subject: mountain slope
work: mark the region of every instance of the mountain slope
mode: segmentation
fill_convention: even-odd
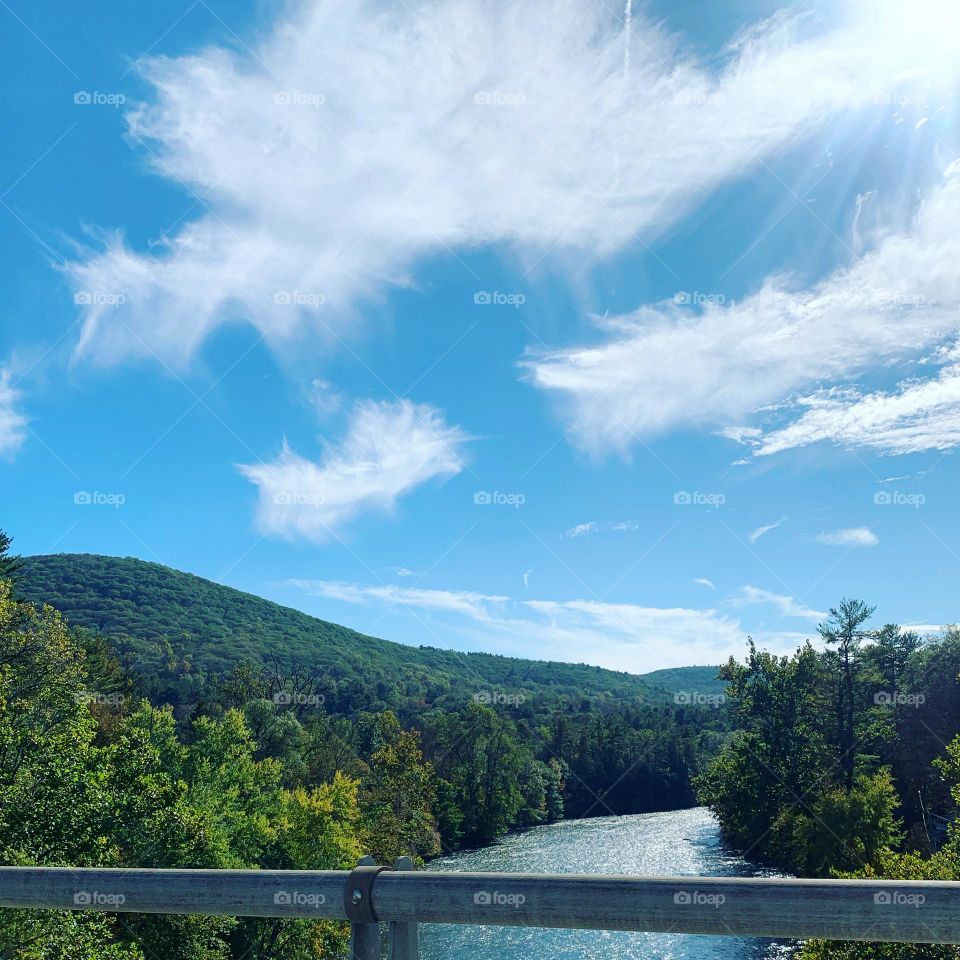
[[[137,559],[80,554],[26,557],[18,590],[23,599],[58,607],[70,624],[103,633],[119,657],[157,694],[174,703],[192,703],[210,677],[227,674],[243,660],[267,662],[272,658],[319,673],[332,698],[370,699],[369,706],[431,704],[450,698],[461,700],[490,691],[541,697],[562,696],[614,702],[663,701],[673,689],[687,689],[681,671],[670,671],[669,683],[649,683],[637,676],[584,665],[536,661],[403,645],[372,637],[196,576]]]
[[[701,696],[716,696],[724,693],[727,685],[725,681],[718,679],[719,665],[689,666],[659,669],[641,675],[643,680],[654,686],[660,686],[674,693]]]

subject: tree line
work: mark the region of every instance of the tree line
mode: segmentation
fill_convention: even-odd
[[[55,608],[23,600],[24,563],[10,552],[10,538],[0,530],[0,863],[15,865],[284,869],[347,869],[366,853],[385,863],[407,854],[419,861],[559,819],[671,809],[704,802],[716,813],[724,839],[749,858],[798,875],[960,879],[960,832],[953,825],[960,799],[960,631],[951,627],[931,641],[893,623],[871,628],[872,606],[844,599],[819,628],[822,645],[805,644],[791,656],[777,656],[748,644],[747,657],[721,667],[726,696],[638,699],[629,680],[612,673],[615,695],[607,696],[600,671],[576,694],[576,669],[540,678],[520,694],[458,693],[455,679],[399,666],[400,681],[377,669],[365,678],[362,659],[332,677],[330,665],[275,651],[195,674],[169,662],[161,682],[127,660],[132,641],[69,625]],[[0,956],[26,960],[147,960],[227,960],[285,955],[295,960],[341,956],[347,936],[343,925],[322,921],[0,910]],[[959,960],[955,947],[809,942],[801,960]],[[224,615],[191,611],[201,630]],[[497,664],[477,660],[483,682]],[[163,605],[159,585],[148,598]]]
[[[735,732],[697,780],[698,797],[715,812],[724,838],[749,858],[803,877],[846,877],[960,880],[960,832],[955,823],[960,794],[960,629],[946,627],[937,638],[922,640],[917,633],[894,624],[869,627],[875,609],[860,600],[844,599],[819,627],[822,649],[808,642],[789,657],[758,650],[751,640],[744,663],[731,659],[722,669]],[[877,958],[957,958],[958,948],[921,945],[842,944],[814,941],[803,946],[803,960]]]
[[[349,703],[330,697],[329,677],[318,666],[278,655],[235,663],[227,673],[208,676],[189,705],[165,703],[146,678],[122,665],[115,647],[93,630],[70,627],[56,609],[21,599],[22,564],[0,540],[0,862],[8,865],[284,869],[348,869],[365,853],[387,863],[404,854],[421,861],[461,847],[491,843],[512,829],[525,829],[569,817],[686,807],[694,801],[693,779],[728,735],[724,711],[659,701],[650,704],[587,696],[502,697],[480,694],[428,704],[402,700],[396,710],[364,708],[378,693]],[[0,911],[0,956],[23,960],[145,960],[156,955],[179,960],[241,960],[282,956],[297,960],[342,956],[345,926],[324,921],[162,916],[63,911]]]

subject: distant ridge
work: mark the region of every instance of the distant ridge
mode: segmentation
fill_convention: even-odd
[[[661,687],[673,693],[701,694],[710,695],[722,694],[726,688],[726,682],[718,678],[719,665],[695,665],[680,667],[659,669],[640,675],[642,679],[652,685]]]

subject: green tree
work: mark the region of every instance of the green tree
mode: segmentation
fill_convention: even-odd
[[[11,581],[16,579],[23,567],[23,562],[20,557],[11,553],[11,548],[13,540],[6,532],[0,529],[0,579]]]
[[[888,771],[883,770],[871,776],[859,775],[849,791],[842,786],[832,787],[819,795],[808,805],[786,807],[772,828],[772,841],[779,849],[781,862],[787,862],[792,870],[802,876],[827,876],[867,869],[880,870],[885,857],[902,841],[903,835],[895,815],[898,799]]]
[[[533,759],[529,749],[519,741],[514,724],[487,706],[471,703],[460,712],[431,717],[427,725],[438,772],[451,785],[458,800],[463,817],[459,825],[464,843],[482,845],[496,839],[516,824],[524,802],[520,781],[522,771]]]
[[[778,863],[784,855],[773,828],[786,811],[797,810],[808,815],[816,796],[816,786],[830,769],[832,759],[824,718],[828,711],[824,688],[826,673],[820,657],[809,643],[790,658],[759,651],[751,639],[745,664],[730,660],[721,670],[721,675],[728,683],[727,694],[737,730],[726,747],[707,767],[697,781],[699,798],[715,812],[724,835],[735,845],[757,859]]]
[[[921,638],[915,631],[903,630],[898,624],[887,624],[872,633],[873,644],[865,649],[868,662],[874,666],[884,690],[894,697],[902,687],[910,658],[921,645]]]
[[[49,607],[40,610],[12,599],[10,581],[0,579],[0,862],[12,865],[76,864],[80,866],[116,862],[109,842],[101,834],[102,812],[110,801],[97,770],[95,746],[96,722],[84,703],[85,681],[82,653],[71,644],[69,632],[59,615]],[[84,960],[106,956],[139,960],[140,952],[132,947],[100,953],[102,943],[113,939],[114,920],[101,916],[57,912],[0,910],[0,952],[2,956],[26,960],[69,955]]]
[[[839,762],[844,774],[844,780],[847,791],[852,790],[857,761],[856,710],[856,685],[860,650],[863,639],[871,635],[863,627],[876,609],[858,600],[844,598],[837,608],[830,608],[828,620],[818,626],[819,633],[834,655],[831,659],[838,674],[838,692],[836,707],[839,732]]]
[[[898,880],[919,880],[960,881],[960,830],[953,826],[945,846],[927,859],[914,851],[899,853],[889,850],[880,854],[878,861],[846,875],[871,879],[880,877]],[[959,960],[960,947],[954,945],[858,943],[818,940],[804,942],[800,954],[800,960]],[[960,736],[948,745],[945,755],[935,763],[956,803],[960,807]]]
[[[434,773],[432,765],[424,762],[417,732],[403,730],[394,714],[386,712],[364,719],[368,726],[367,735],[372,747],[368,762],[369,772],[365,778],[361,795],[361,807],[364,819],[364,839],[368,850],[379,862],[390,863],[400,856],[408,855],[417,862],[440,851],[439,836],[432,809],[435,798]]]
[[[300,787],[282,792],[274,853],[266,865],[272,869],[324,870],[343,870],[353,868],[362,852],[359,834],[358,782],[338,773],[332,782],[309,790]],[[231,939],[233,956],[250,960],[267,960],[279,956],[295,958],[340,957],[345,953],[347,942],[346,925],[323,921],[242,918]]]

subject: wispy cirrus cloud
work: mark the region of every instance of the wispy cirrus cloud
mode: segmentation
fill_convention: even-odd
[[[788,519],[785,516],[769,524],[762,525],[756,528],[749,534],[748,538],[750,543],[755,543],[763,536],[779,527]]]
[[[851,448],[869,448],[887,456],[935,450],[944,451],[960,445],[960,366],[954,365],[941,370],[936,378],[924,380],[916,379],[902,383],[896,391],[867,393],[855,388],[824,390],[797,401],[793,408],[803,411],[794,422],[751,438],[755,456],[766,456],[824,441]]]
[[[747,631],[739,619],[717,609],[670,608],[591,600],[527,600],[466,590],[443,590],[393,585],[367,585],[332,581],[296,579],[287,582],[307,594],[339,602],[396,611],[405,609],[415,616],[419,627],[429,627],[448,644],[456,637],[460,647],[536,659],[581,662],[638,673],[662,667],[718,663],[744,654]],[[813,625],[826,619],[826,614],[793,597],[746,584],[718,607],[771,609],[777,622],[748,630],[761,647],[779,653],[790,653],[807,640],[819,642]],[[775,628],[781,619],[806,621],[787,630]],[[919,632],[937,631],[937,627],[917,626]],[[714,586],[704,578],[693,582]]]
[[[778,594],[754,586],[746,585],[741,588],[736,596],[729,601],[733,606],[762,605],[769,605],[775,608],[782,616],[810,620],[818,622],[826,619],[826,613],[806,606],[791,596]]]
[[[574,526],[565,531],[561,536],[562,539],[574,539],[591,535],[601,532],[614,532],[618,533],[633,532],[640,528],[637,523],[630,521],[607,522],[589,521]]]
[[[880,543],[879,539],[868,527],[855,527],[823,532],[817,535],[816,540],[824,545],[842,547],[875,547]]]
[[[11,455],[21,446],[25,438],[25,431],[27,420],[20,408],[21,400],[21,394],[12,384],[9,370],[0,367],[0,455]]]
[[[663,608],[588,600],[525,600],[473,592],[400,587],[396,585],[364,585],[312,580],[295,580],[290,583],[306,593],[346,603],[395,609],[405,608],[417,615],[442,617],[436,631],[448,639],[454,633],[471,648],[509,655],[570,662],[586,662],[610,668],[635,672],[694,663],[715,663],[742,652],[745,635],[738,621],[713,609]]]
[[[598,523],[591,521],[575,525],[563,533],[562,538],[570,539],[582,537],[594,533],[598,530]]]
[[[294,453],[285,443],[279,458],[269,463],[239,466],[240,471],[259,488],[258,525],[264,534],[320,541],[362,512],[390,510],[398,499],[428,481],[457,475],[465,466],[464,447],[468,437],[459,427],[447,425],[440,412],[430,406],[403,400],[393,403],[362,402],[355,406],[344,437],[337,443],[328,445],[318,463]]]
[[[632,315],[604,320],[608,338],[598,345],[569,348],[529,359],[525,365],[533,383],[557,396],[577,442],[594,452],[625,448],[635,440],[683,426],[712,427],[767,454],[794,444],[835,437],[850,443],[867,442],[870,417],[881,427],[880,448],[892,452],[953,443],[956,383],[954,370],[925,385],[916,383],[895,397],[821,396],[808,419],[765,438],[760,426],[744,426],[738,421],[811,385],[851,378],[892,360],[918,358],[929,348],[952,340],[958,333],[960,233],[960,163],[947,169],[943,181],[924,198],[908,231],[886,234],[875,249],[808,289],[793,289],[786,277],[769,277],[755,294],[731,305],[708,303],[698,315],[671,303],[644,307]]]
[[[380,604],[388,606],[404,606],[424,610],[461,614],[486,623],[495,618],[497,610],[509,601],[508,597],[482,594],[468,591],[451,591],[393,585],[367,586],[331,581],[294,579],[289,581],[290,585],[312,595],[353,604]]]
[[[345,5],[326,0],[302,0],[286,10],[263,41],[243,54],[217,46],[175,58],[144,57],[138,67],[153,93],[128,116],[130,139],[146,146],[156,172],[201,198],[209,213],[192,221],[147,254],[129,246],[120,233],[103,233],[103,245],[68,268],[76,290],[88,292],[77,355],[103,364],[158,354],[167,363],[185,363],[218,325],[247,321],[277,345],[299,333],[338,334],[359,324],[358,308],[389,285],[408,283],[416,259],[447,249],[502,243],[533,260],[553,248],[599,258],[673,223],[706,194],[819,127],[833,112],[868,103],[898,70],[853,29],[813,35],[811,18],[781,14],[753,26],[709,62],[698,61],[688,46],[637,14],[628,29],[602,5],[549,0],[468,2],[461,0],[384,5],[372,0]],[[546,365],[543,385],[560,387],[554,360]]]
[[[903,629],[913,631],[925,637],[940,634],[949,625],[943,624],[938,625],[932,624],[924,624],[906,623],[902,625]]]

